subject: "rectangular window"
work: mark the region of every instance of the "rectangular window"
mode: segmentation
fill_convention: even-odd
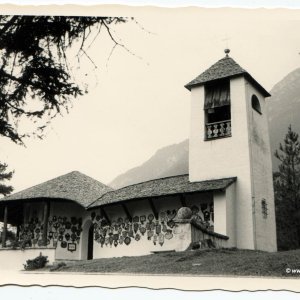
[[[229,80],[225,81],[219,81],[213,84],[205,85],[205,100],[204,104],[205,118],[205,139],[208,140],[226,137],[231,136],[231,117],[230,94],[230,85]]]
[[[268,215],[268,212],[267,203],[265,199],[262,199],[261,204],[263,218],[264,218],[266,219]]]

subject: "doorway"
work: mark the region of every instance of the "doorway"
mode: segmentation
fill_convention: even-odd
[[[92,260],[93,258],[93,254],[94,238],[94,226],[92,223],[91,225],[88,232],[88,249],[87,258],[88,260]]]

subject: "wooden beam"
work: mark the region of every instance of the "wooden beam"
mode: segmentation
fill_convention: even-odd
[[[23,218],[22,217],[23,221],[23,224],[27,223],[26,222],[26,218],[25,220],[26,214],[25,210],[26,204],[25,206],[23,201],[21,205],[22,206],[22,210],[23,214],[22,212]]]
[[[122,203],[121,205],[123,209],[124,210],[126,215],[130,222],[132,222],[132,217],[126,205],[127,204]]]
[[[148,201],[150,205],[152,211],[156,219],[158,220],[158,212],[155,206],[154,205],[153,200],[152,198],[148,198]]]
[[[5,205],[4,210],[3,226],[2,237],[2,248],[5,248],[6,247],[6,243],[7,227],[7,223],[8,213],[8,209],[7,205]]]
[[[109,218],[103,207],[100,207],[100,213],[101,217],[104,217],[110,226],[111,223]]]
[[[42,235],[43,245],[46,246],[47,246],[48,228],[48,223],[50,207],[50,203],[49,201],[45,201],[44,206],[43,223],[43,231]]]
[[[185,196],[186,195],[182,194],[180,195],[180,199],[182,207],[187,207],[186,202]]]
[[[17,240],[19,240],[20,234],[20,224],[17,225],[17,230],[16,234]]]

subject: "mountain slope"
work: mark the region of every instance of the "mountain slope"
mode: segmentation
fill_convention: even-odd
[[[126,186],[132,184],[158,178],[188,173],[188,139],[178,144],[167,146],[158,150],[151,158],[141,165],[130,170],[116,177],[109,185],[114,188],[118,188]]]
[[[269,125],[271,150],[272,155],[273,169],[277,169],[278,161],[273,155],[275,151],[279,147],[279,143],[283,141],[289,125],[291,124],[293,130],[300,134],[300,119],[299,115],[300,111],[300,67],[290,73],[274,86],[270,92],[272,97],[266,99]],[[183,142],[165,147],[157,151],[150,159],[140,166],[132,169],[119,176],[109,184],[114,188],[119,188],[128,185],[152,179],[169,176],[184,174],[188,173],[188,139]]]
[[[276,149],[278,149],[280,141],[282,143],[288,129],[288,127],[291,123],[293,131],[300,133],[300,120],[299,116],[300,110],[300,67],[290,73],[274,86],[270,92],[272,96],[270,99],[267,99],[267,109],[269,125],[270,139],[271,149],[272,153],[273,169],[276,169],[278,165],[278,161],[273,155]]]

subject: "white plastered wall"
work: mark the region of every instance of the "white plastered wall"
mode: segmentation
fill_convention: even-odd
[[[189,173],[191,182],[232,177],[237,177],[235,214],[236,224],[236,244],[237,248],[254,249],[254,240],[252,206],[250,160],[250,153],[247,116],[248,112],[246,97],[246,80],[242,77],[239,77],[230,79],[231,107],[231,114],[232,136],[230,137],[206,141],[204,140],[205,130],[204,97],[204,86],[194,87],[191,92],[191,118],[189,156]]]
[[[55,260],[55,249],[45,248],[35,249],[31,248],[31,249],[22,250],[18,249],[14,250],[10,249],[1,249],[0,252],[0,261],[1,271],[5,270],[14,271],[24,270],[24,266],[23,265],[27,263],[25,262],[30,259],[32,259],[31,260],[37,257],[41,254],[44,256],[47,256],[48,264],[51,265]]]
[[[82,227],[91,214],[78,204],[74,202],[61,202],[57,201],[57,202],[53,201],[50,205],[50,209],[49,220],[54,216],[59,217],[67,217],[68,221],[71,217],[82,218]],[[76,244],[76,251],[72,252],[65,248],[60,248],[60,243],[58,240],[57,247],[55,253],[55,260],[78,260],[82,259],[82,234],[81,234],[79,243],[75,242]],[[53,239],[51,242],[49,246],[53,246]],[[50,229],[48,227],[48,232]]]
[[[235,207],[236,203],[235,198],[236,191],[235,193],[236,184],[234,183],[230,185],[230,186],[226,188],[226,191],[218,191],[214,192],[214,232],[225,235],[229,237],[229,239],[226,243],[226,247],[236,247],[236,228]]]
[[[161,247],[158,240],[155,246],[152,240],[148,241],[146,233],[139,241],[132,240],[128,246],[123,244],[116,247],[108,245],[102,245],[93,239],[93,258],[115,257],[145,255],[149,254],[153,251],[165,251],[169,250],[182,251],[189,247],[191,240],[191,224],[181,224],[173,228],[173,238],[169,240],[165,238],[164,243]],[[71,217],[82,218],[82,230],[79,242],[76,242],[76,251],[72,252],[66,248],[62,248],[59,240],[56,247],[53,251],[54,260],[76,260],[87,259],[88,247],[88,233],[89,229],[92,224],[92,218],[91,216],[94,211],[96,215],[101,215],[100,208],[92,210],[86,210],[75,202],[69,201],[52,200],[50,202],[49,221],[53,220],[54,215],[57,219],[66,217],[69,222]],[[179,196],[170,196],[152,200],[155,207],[158,213],[169,210],[177,210],[183,206]],[[148,200],[139,199],[135,201],[130,201],[125,204],[132,217],[137,216],[154,214]],[[127,217],[122,205],[117,203],[105,207],[104,209],[110,221],[114,222],[120,217],[124,219]],[[188,206],[199,205],[203,203],[208,203],[212,202],[212,195],[208,193],[194,193],[196,194],[186,196],[186,203]],[[29,203],[29,211],[36,210],[40,221],[42,221],[43,208],[43,204]],[[48,226],[48,231],[57,232],[52,226]],[[48,247],[51,248],[54,246],[52,238]],[[38,244],[33,250],[39,251]],[[67,232],[71,234],[70,229],[63,233]],[[28,249],[24,252],[29,252],[32,250]],[[68,243],[73,242],[69,239]]]
[[[82,207],[78,204],[72,201],[63,201],[56,199],[50,199],[49,220],[50,222],[53,218],[53,216],[57,217],[66,217],[69,222],[71,217],[82,218],[84,223],[89,213]],[[42,225],[43,220],[44,208],[44,201],[32,201],[24,204],[24,220],[26,225],[33,218],[37,218]],[[76,251],[72,252],[68,251],[67,248],[60,248],[60,241],[57,242],[57,246],[55,249],[55,260],[77,260],[82,259],[82,248],[81,246],[82,240],[80,239],[79,243],[75,242],[76,244]],[[54,245],[54,239],[52,238],[48,247],[53,249]],[[50,231],[55,232],[55,229],[48,224],[48,235]],[[37,249],[40,247],[37,245],[32,245],[32,250]],[[24,251],[31,251],[29,248]],[[71,231],[66,231],[67,232],[71,233]],[[80,237],[82,238],[82,233]]]
[[[248,82],[246,82],[247,100],[249,114],[249,123],[251,158],[251,171],[253,195],[253,203],[255,216],[254,219],[255,245],[258,250],[277,251],[275,212],[272,170],[271,154],[270,145],[266,106],[265,99],[261,93]],[[252,95],[256,95],[260,103],[262,115],[252,108],[251,99]],[[261,201],[265,198],[267,205],[268,213],[265,219],[262,213],[262,206]]]
[[[226,200],[226,234],[229,238],[229,239],[226,243],[227,247],[237,247],[236,232],[237,234],[236,217],[236,183],[232,183],[228,188],[227,186],[225,194]]]
[[[191,234],[182,235],[184,229],[180,227],[179,231],[173,230],[174,236],[171,240],[165,240],[163,246],[159,245],[158,241],[155,246],[153,241],[147,239],[147,235],[141,235],[141,238],[138,242],[131,238],[131,243],[128,245],[123,244],[116,247],[113,245],[104,245],[101,248],[101,244],[94,240],[94,247],[93,258],[100,258],[113,257],[132,256],[147,255],[154,251],[166,251],[171,250],[180,251],[184,248],[186,249],[189,245],[191,241]],[[139,200],[135,201],[129,202],[126,205],[132,217],[137,216],[153,214],[151,207],[148,200]],[[158,212],[169,210],[178,209],[182,206],[178,197],[174,196],[175,197],[167,197],[153,200],[153,203]],[[125,219],[126,215],[121,205],[116,204],[105,208],[105,211],[112,222],[121,217]]]

